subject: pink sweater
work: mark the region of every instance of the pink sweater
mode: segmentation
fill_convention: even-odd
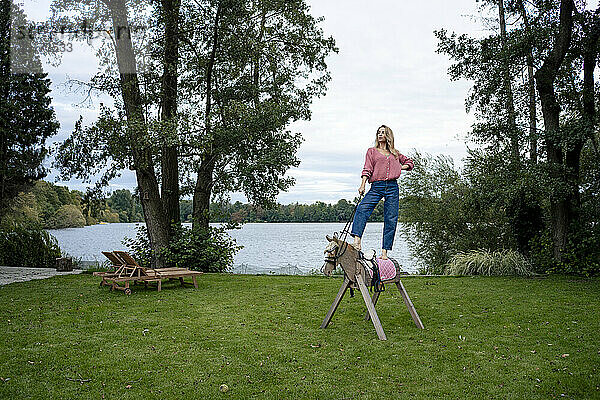
[[[385,156],[374,147],[370,147],[367,152],[364,167],[361,176],[367,176],[369,184],[375,181],[392,180],[400,177],[402,165],[408,165],[408,171],[413,169],[414,165],[413,160],[401,154],[400,153],[398,158],[392,155]]]

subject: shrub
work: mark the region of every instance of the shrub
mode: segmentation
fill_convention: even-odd
[[[513,250],[508,249],[492,252],[480,249],[467,252],[460,252],[454,255],[446,266],[445,271],[446,275],[475,275],[498,276],[515,275],[528,276],[532,275],[530,264],[523,255]]]
[[[567,246],[560,262],[555,263],[548,268],[546,272],[555,273],[561,273],[574,274],[588,276],[596,276],[600,275],[600,241],[600,235],[597,227],[590,227],[587,231],[582,229],[573,229],[567,242]]]
[[[589,276],[596,276],[600,275],[600,245],[600,227],[595,224],[589,224],[589,226],[572,228],[567,244],[566,248],[562,255],[562,260],[558,263],[553,257],[553,244],[550,232],[546,231],[534,239],[531,243],[532,252],[530,257],[536,271],[547,273],[562,273]]]
[[[52,218],[48,222],[47,227],[51,229],[57,229],[75,227],[81,227],[85,226],[86,220],[78,206],[71,204],[67,204],[61,206],[56,212]]]
[[[161,250],[159,257],[163,258],[168,265],[207,272],[225,272],[232,269],[234,254],[244,246],[237,246],[235,240],[228,235],[225,227],[209,227],[209,231],[195,230],[183,226],[175,227],[175,235],[169,246]],[[153,254],[151,250],[146,227],[140,225],[135,239],[125,238],[123,244],[130,248],[134,257],[143,266],[150,267]]]
[[[482,151],[469,151],[462,171],[455,168],[451,158],[416,153],[413,157],[415,168],[403,178],[403,195],[399,218],[404,225],[408,243],[412,254],[417,258],[423,272],[434,274],[443,274],[452,255],[478,248],[485,248],[492,252],[510,248],[527,256],[531,254],[530,243],[544,227],[544,191],[536,168],[525,165],[520,168],[497,168],[504,163],[505,153],[490,150]]]
[[[553,257],[553,246],[552,239],[549,231],[545,231],[534,237],[530,242],[530,247],[531,249],[529,257],[535,272],[544,273],[553,271],[557,266]]]
[[[118,213],[112,212],[108,210],[104,210],[100,212],[100,218],[99,216],[100,221],[102,221],[110,223],[119,223],[120,221],[120,217]]]
[[[3,227],[0,231],[0,265],[23,267],[39,267],[54,268],[56,263],[56,258],[61,257],[61,252],[56,239],[43,229],[34,227],[25,227]]]

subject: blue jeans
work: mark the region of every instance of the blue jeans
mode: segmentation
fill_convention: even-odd
[[[366,224],[374,209],[382,197],[385,198],[384,205],[384,223],[382,248],[388,250],[392,249],[398,219],[399,201],[399,190],[397,180],[389,180],[387,181],[374,181],[371,185],[370,189],[366,194],[357,208],[354,216],[351,233],[352,236],[362,237]]]

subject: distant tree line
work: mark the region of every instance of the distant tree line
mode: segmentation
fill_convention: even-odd
[[[211,217],[211,221],[216,222],[225,222],[229,221],[238,222],[345,222],[351,219],[357,198],[352,202],[342,199],[334,204],[329,204],[319,201],[309,205],[294,203],[285,205],[279,204],[272,208],[255,207],[250,204],[244,204],[238,201],[232,204],[228,203],[222,204],[212,203],[210,209]],[[383,222],[383,202],[380,202],[376,207],[369,221]]]
[[[48,229],[54,229],[92,225],[100,222],[115,223],[144,222],[139,196],[127,189],[114,190],[109,196],[98,195],[92,192],[82,192],[41,180],[34,183],[30,190],[18,194],[12,202],[10,209],[6,212],[5,219],[15,224],[26,225],[35,225]],[[351,202],[343,198],[334,204],[328,204],[320,201],[310,204],[291,203],[286,205],[278,203],[272,207],[266,208],[238,201],[234,203],[212,202],[210,206],[210,222],[234,222],[238,223],[257,222],[345,222],[351,219],[357,199]],[[180,217],[182,222],[192,222],[192,200],[180,200]],[[383,202],[380,202],[375,209],[369,221],[383,222]]]
[[[47,229],[55,229],[73,227],[81,227],[102,222],[138,222],[143,220],[140,202],[128,189],[115,190],[108,198],[100,197],[91,192],[84,193],[77,190],[70,190],[66,187],[57,185],[41,180],[34,183],[30,189],[19,193],[11,202],[9,207],[4,216],[4,222],[11,225],[32,226],[37,226]]]

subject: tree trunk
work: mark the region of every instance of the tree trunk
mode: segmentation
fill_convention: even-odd
[[[197,173],[198,173],[196,185],[194,190],[193,203],[193,230],[198,229],[207,232],[208,230],[210,219],[209,210],[213,183],[214,161],[214,157],[209,158],[203,158]]]
[[[165,26],[164,31],[164,68],[162,80],[161,98],[162,113],[161,120],[168,123],[170,129],[162,148],[162,160],[161,164],[162,180],[162,198],[167,220],[170,225],[180,223],[179,188],[178,166],[177,127],[176,119],[177,109],[177,100],[178,78],[177,74],[179,57],[179,22],[180,0],[162,0],[162,6]]]
[[[10,99],[9,95],[10,91],[9,86],[11,78],[10,63],[11,23],[12,9],[11,11],[12,1],[1,0],[0,5],[0,31],[9,35],[0,37],[0,78],[0,94],[3,99]],[[4,117],[0,128],[0,168],[2,169],[0,173],[0,218],[1,218],[6,206],[5,202],[8,200],[5,192],[8,161],[8,145],[7,143],[9,126],[4,123]]]
[[[529,130],[530,160],[533,164],[537,163],[537,145],[538,139],[537,124],[536,96],[534,70],[533,45],[531,42],[531,31],[529,22],[525,8],[522,0],[519,0],[518,4],[527,36],[529,41],[526,56],[528,85],[529,93],[528,103],[529,113]]]
[[[519,151],[518,130],[516,124],[516,115],[514,105],[514,101],[511,82],[510,66],[506,46],[506,28],[504,8],[504,0],[498,0],[499,19],[501,36],[502,55],[502,61],[504,65],[503,71],[504,79],[504,90],[507,101],[506,104],[508,115],[510,130],[510,140],[512,161],[516,163],[519,157]]]
[[[158,183],[153,164],[151,151],[147,142],[147,127],[144,118],[134,53],[128,24],[125,0],[104,0],[110,8],[114,34],[114,40],[117,62],[119,68],[122,97],[128,124],[128,138],[132,151],[134,168],[136,172],[137,183],[151,247],[155,254],[160,249],[167,246],[169,241],[168,225],[159,193]],[[164,261],[156,257],[153,261],[154,266],[159,267],[164,265]]]
[[[537,87],[540,97],[546,134],[545,143],[548,159],[552,171],[562,170],[563,153],[560,143],[552,139],[560,128],[559,123],[560,109],[553,86],[559,69],[569,48],[571,41],[573,22],[573,12],[575,8],[573,0],[561,0],[559,26],[559,32],[551,50],[540,69],[535,74]],[[568,200],[561,196],[557,198],[551,195],[550,200],[551,221],[553,230],[553,253],[555,261],[561,261],[566,245],[569,219]]]
[[[216,57],[216,53],[218,46],[218,32],[222,6],[218,5],[216,12],[213,30],[213,42],[210,57],[207,65],[206,82],[206,96],[205,123],[206,137],[209,142],[197,171],[197,179],[194,191],[193,200],[193,218],[192,229],[199,229],[207,231],[209,224],[209,209],[213,183],[213,174],[216,158],[213,152],[213,144],[211,120],[212,96],[212,87],[213,83],[212,78]]]

